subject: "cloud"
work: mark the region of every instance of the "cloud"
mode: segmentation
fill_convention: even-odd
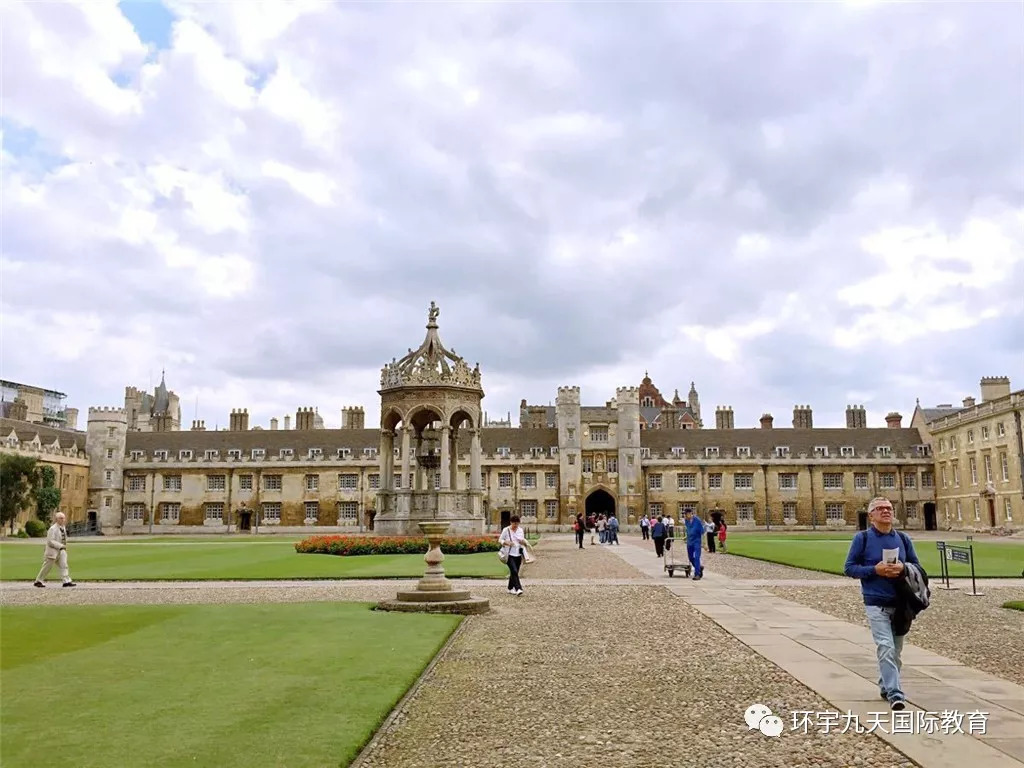
[[[428,301],[440,303],[442,338],[483,370],[489,413],[515,412],[521,398],[546,404],[561,384],[580,384],[589,402],[601,403],[648,371],[666,394],[696,381],[703,403],[732,404],[742,425],[770,410],[782,424],[794,402],[814,405],[817,424],[843,424],[843,407],[856,395],[878,425],[886,412],[972,394],[981,375],[1007,374],[1024,381],[1022,226],[1024,222],[1024,11],[1010,4],[633,5],[344,5],[313,2],[241,4],[176,1],[126,18],[117,2],[4,6],[1,295],[4,376],[68,391],[77,406],[119,403],[125,384],[151,385],[164,367],[170,384],[208,423],[224,422],[231,407],[247,406],[258,423],[304,405],[318,405],[330,426],[342,405],[362,404],[375,419],[379,367],[421,341]]]

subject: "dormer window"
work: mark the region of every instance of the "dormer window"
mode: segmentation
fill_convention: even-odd
[[[208,461],[217,459],[219,455],[219,451],[214,449],[207,449],[204,454],[204,459]]]
[[[542,458],[544,454],[544,447],[531,447],[531,456],[534,458]]]
[[[322,455],[322,448],[308,448],[308,458],[320,458]]]
[[[510,447],[500,447],[496,450],[498,455],[504,458],[508,458],[510,454]]]
[[[558,455],[558,447],[553,445],[550,449],[550,457],[554,457]]]
[[[368,447],[363,449],[363,456],[371,458],[377,456],[379,448],[374,447]]]
[[[718,458],[720,454],[719,447],[716,446],[712,447],[705,447],[705,458]]]
[[[742,458],[750,458],[750,446],[741,446],[736,448],[736,453],[737,457]]]
[[[887,445],[877,446],[876,451],[881,455],[879,456],[887,457],[891,456],[891,447]]]
[[[650,459],[650,447],[641,447],[640,450],[640,457],[643,459]]]
[[[341,459],[348,459],[351,454],[351,450],[348,448],[338,448],[337,451],[337,457]],[[400,454],[396,453],[396,457]]]
[[[641,405],[644,407],[653,407],[654,403],[653,398],[649,396],[643,398]]]
[[[154,453],[154,459],[157,460],[166,461],[168,457],[168,450],[155,450]]]
[[[775,449],[775,456],[779,458],[788,458],[790,454],[790,448],[787,446],[777,446]]]
[[[231,460],[240,460],[242,452],[240,449],[229,449],[228,452],[228,458]]]
[[[179,460],[191,460],[193,456],[192,450],[180,450],[178,456],[179,454]]]
[[[678,447],[672,447],[671,450],[672,456],[675,458],[685,458],[685,448],[676,446]]]
[[[142,459],[144,452],[140,450],[133,450],[130,454],[131,460],[138,461]]]
[[[289,448],[281,448],[279,454],[283,458],[289,458],[293,457],[294,453],[293,449]]]
[[[827,458],[829,455],[829,450],[827,446],[815,446],[813,450],[815,457],[823,458]]]
[[[840,449],[841,457],[846,458],[850,458],[855,456],[855,450],[853,446],[842,446]]]
[[[255,448],[251,450],[251,457],[254,459],[263,459],[265,456],[265,448]]]

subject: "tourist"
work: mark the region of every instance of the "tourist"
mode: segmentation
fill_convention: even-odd
[[[716,544],[717,524],[713,522],[709,519],[705,524],[705,529],[708,553],[715,553],[716,549]]]
[[[618,537],[619,523],[613,511],[608,519],[607,543],[612,544],[619,545]]]
[[[684,511],[687,554],[693,569],[693,580],[700,580],[703,575],[703,569],[701,562],[702,545],[705,534],[705,525],[703,520],[695,514],[692,509],[688,508]]]
[[[662,519],[666,529],[666,538],[670,540],[674,538],[674,519],[669,515],[664,515]]]
[[[641,531],[642,536],[642,540],[648,540],[650,537],[650,521],[647,514],[648,513],[644,513],[639,523]]]
[[[607,525],[604,513],[598,515],[597,526],[600,544],[602,545],[606,544],[607,536]]]
[[[921,567],[910,538],[893,528],[893,507],[891,501],[883,497],[876,497],[868,503],[869,528],[854,535],[844,568],[845,575],[860,579],[865,611],[877,653],[880,693],[882,698],[888,701],[892,710],[904,710],[905,698],[900,681],[901,657],[905,634],[894,634],[893,617],[901,601],[897,585],[908,564]]]
[[[659,558],[663,556],[666,530],[662,517],[658,516],[651,530],[651,536],[653,540],[656,554]]]
[[[507,554],[506,562],[509,570],[508,593],[516,595],[522,595],[523,591],[519,576],[523,558],[524,549],[529,546],[523,530],[520,526],[520,516],[513,515],[510,519],[510,524],[502,530],[499,539],[503,554]]]
[[[718,531],[719,547],[724,554],[726,551],[727,525],[724,519],[720,518],[716,521],[718,526]]]
[[[590,533],[590,544],[593,545],[595,544],[594,539],[594,531],[596,527],[596,518],[594,514],[589,514],[586,519],[587,523],[587,529]]]
[[[33,586],[41,588],[45,587],[45,579],[55,563],[59,565],[63,587],[74,587],[78,585],[70,579],[67,552],[66,515],[62,512],[57,512],[54,524],[49,528],[45,545],[43,563]]]
[[[577,513],[574,525],[574,530],[578,547],[582,549],[584,546],[583,542],[586,525],[582,513]]]

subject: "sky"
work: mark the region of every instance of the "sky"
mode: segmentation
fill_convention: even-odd
[[[796,404],[812,406],[815,426],[844,426],[846,404],[865,404],[870,427],[896,409],[908,424],[915,404],[957,403],[978,391],[981,376],[1009,375],[1015,390],[1024,386],[1024,10],[1020,3],[343,4],[338,3],[88,2],[3,4],[0,92],[0,369],[2,378],[60,390],[80,409],[122,404],[125,385],[153,388],[165,369],[168,386],[181,396],[183,425],[225,426],[232,408],[248,407],[252,425],[314,405],[329,428],[339,426],[343,406],[362,405],[369,426],[378,421],[380,368],[422,341],[430,301],[437,301],[442,341],[482,369],[486,412],[518,421],[519,402],[553,404],[558,386],[580,385],[584,403],[599,405],[648,374],[667,397],[696,383],[706,424],[718,405],[733,407],[736,427],[755,426],[765,411],[786,427]]]

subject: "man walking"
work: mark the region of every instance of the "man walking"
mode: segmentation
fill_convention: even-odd
[[[692,508],[687,508],[684,512],[684,524],[686,535],[687,554],[694,571],[693,580],[700,580],[703,575],[703,569],[701,563],[701,555],[703,542],[705,534],[705,525],[703,520],[695,514]]]
[[[880,675],[879,682],[881,697],[889,702],[892,710],[904,710],[905,698],[900,682],[901,656],[905,635],[894,635],[892,619],[901,601],[897,586],[908,563],[921,567],[909,536],[893,528],[893,507],[891,501],[883,497],[875,497],[868,505],[869,528],[854,535],[843,572],[849,577],[860,579],[866,615],[876,649]]]
[[[63,512],[58,512],[55,517],[55,521],[48,531],[42,567],[34,583],[35,587],[41,588],[46,586],[44,582],[49,572],[56,562],[59,566],[64,588],[78,586],[70,579],[67,554],[67,534],[65,525],[66,517]]]

